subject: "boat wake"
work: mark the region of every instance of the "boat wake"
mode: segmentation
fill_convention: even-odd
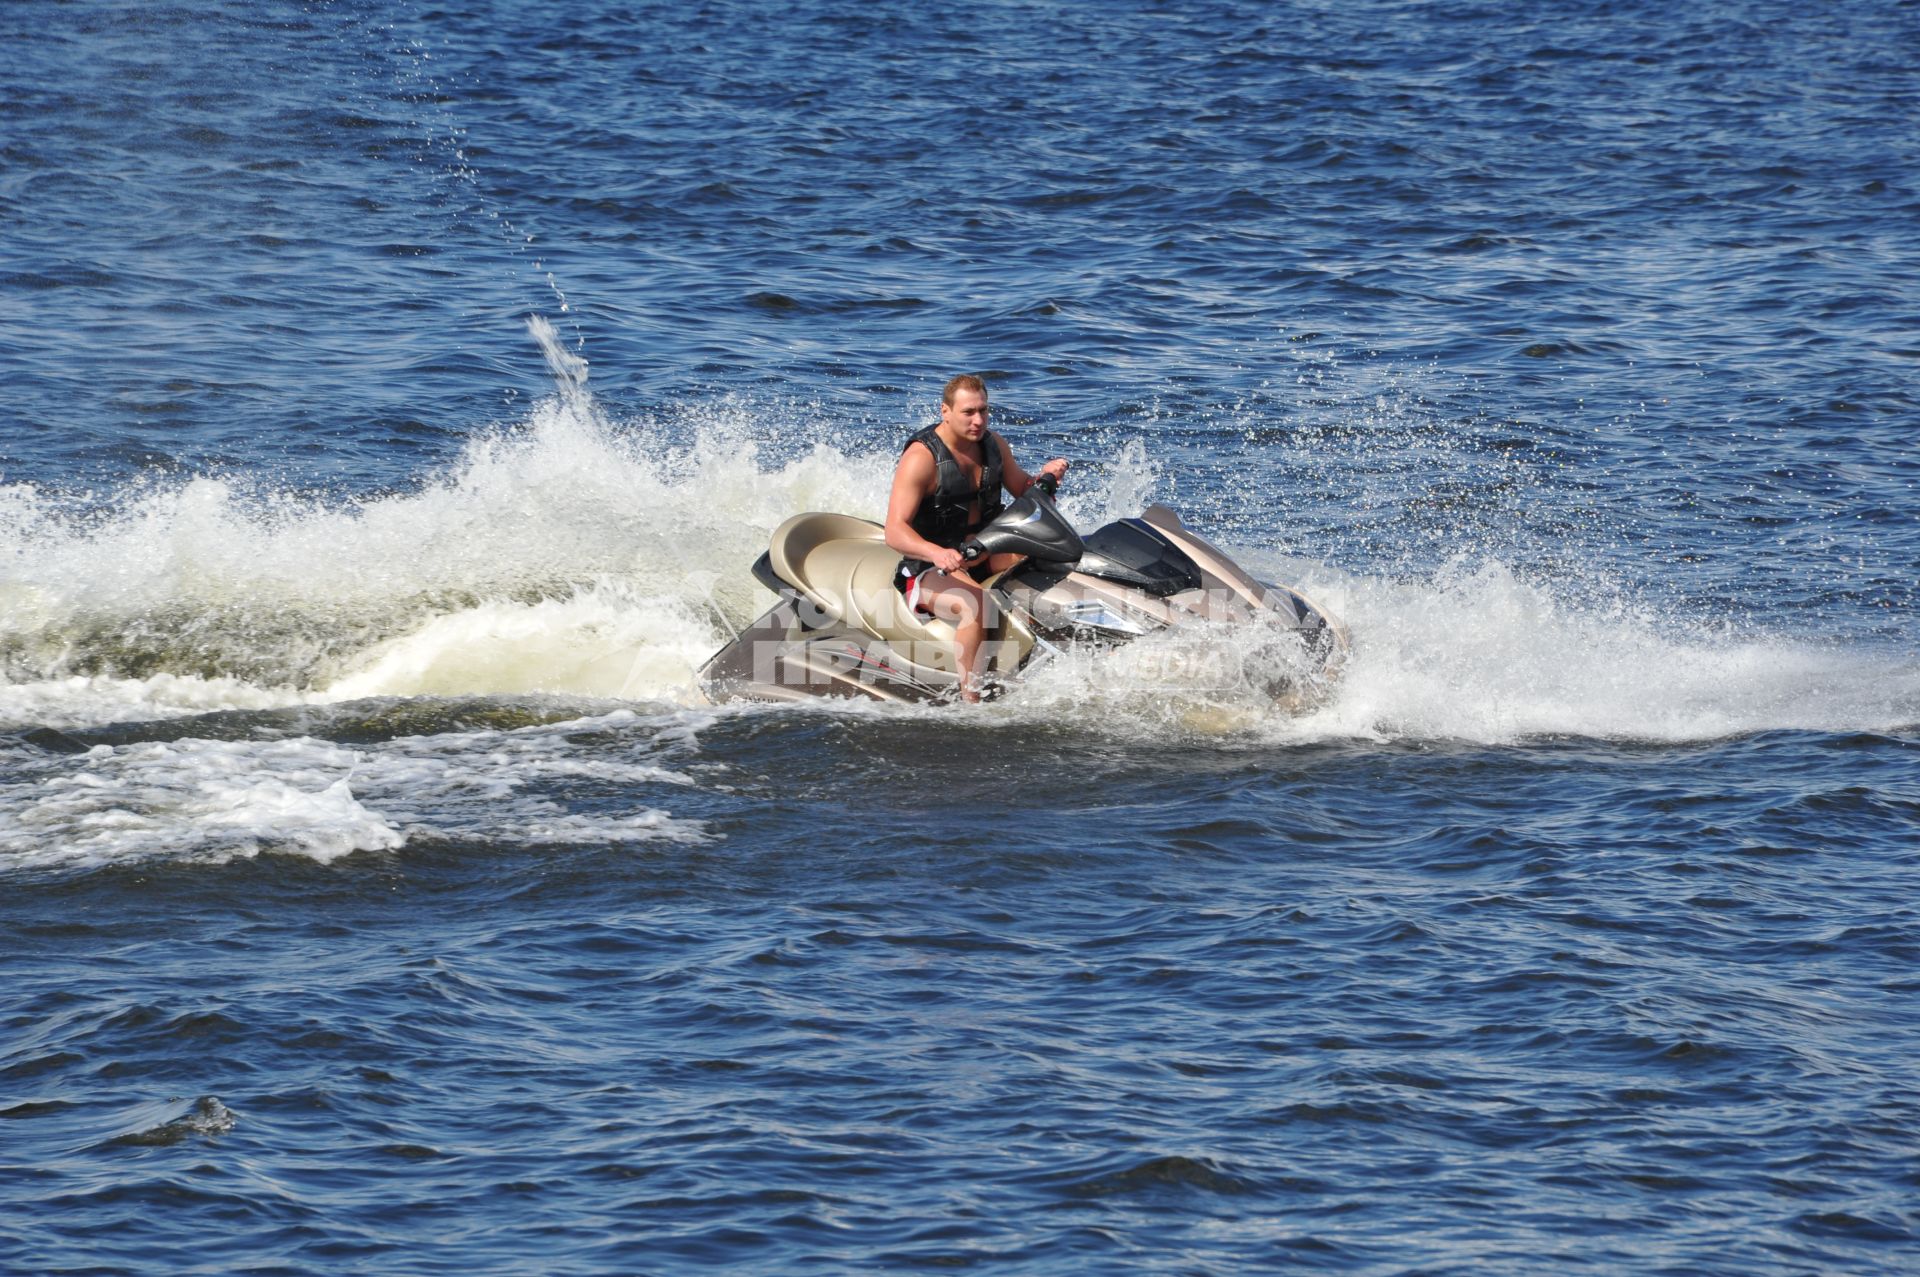
[[[18,483],[0,487],[0,727],[76,729],[108,723],[395,698],[540,696],[687,708],[703,704],[694,672],[769,599],[746,571],[774,526],[799,509],[869,513],[883,506],[900,429],[863,446],[812,440],[806,451],[764,456],[772,431],[755,406],[732,400],[691,408],[672,421],[611,419],[587,389],[585,364],[536,323],[557,387],[515,427],[476,437],[455,466],[408,491],[352,500],[283,492],[229,478],[193,476],[88,501]],[[1153,739],[1170,728],[1272,739],[1421,739],[1508,742],[1546,735],[1683,742],[1772,729],[1881,731],[1920,722],[1920,670],[1910,655],[1692,621],[1618,591],[1568,592],[1503,561],[1462,555],[1442,573],[1411,580],[1320,562],[1310,545],[1226,544],[1262,577],[1295,582],[1349,624],[1355,650],[1335,692],[1317,712],[1294,716],[1273,709],[1261,636],[1194,632],[1143,641],[1117,659],[1060,661],[1017,696],[970,713],[985,727],[1073,715],[1092,730]],[[1137,441],[1103,464],[1082,465],[1060,505],[1083,528],[1132,512],[1161,482],[1160,468]]]

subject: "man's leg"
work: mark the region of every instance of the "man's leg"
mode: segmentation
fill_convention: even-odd
[[[978,666],[985,635],[985,599],[979,587],[963,576],[928,571],[920,578],[919,603],[938,618],[955,626],[960,693],[963,699],[970,702],[979,700],[980,671]]]

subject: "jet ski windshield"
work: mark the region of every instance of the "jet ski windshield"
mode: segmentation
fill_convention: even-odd
[[[1153,597],[1165,597],[1203,586],[1200,568],[1189,555],[1140,518],[1130,518],[1103,526],[1085,539],[1086,550],[1076,567],[1078,571],[1126,583]]]

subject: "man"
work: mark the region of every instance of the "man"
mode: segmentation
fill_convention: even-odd
[[[1000,510],[1002,489],[1021,497],[1036,480],[1019,466],[1005,442],[987,428],[989,411],[986,387],[978,376],[961,375],[944,388],[939,422],[916,433],[905,447],[894,476],[885,523],[886,545],[904,555],[894,581],[910,607],[955,625],[960,695],[969,702],[980,699],[981,651],[989,618],[986,599],[973,571],[986,578],[1015,564],[1021,556],[1003,553],[967,564],[957,548]],[[1058,482],[1069,466],[1065,458],[1054,458],[1041,468]]]

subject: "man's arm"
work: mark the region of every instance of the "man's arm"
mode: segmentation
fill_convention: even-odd
[[[937,546],[916,534],[910,525],[922,502],[934,487],[935,465],[930,449],[918,444],[906,447],[897,466],[891,489],[885,522],[885,540],[887,545],[902,555],[925,560],[944,570],[955,571],[962,567],[964,560],[958,550]]]
[[[999,444],[1002,460],[1002,482],[1014,497],[1024,496],[1036,477],[1029,475],[1017,463],[1004,439],[996,434],[994,438]],[[1041,467],[1043,473],[1052,474],[1057,481],[1065,476],[1069,464],[1065,458],[1053,458]]]

